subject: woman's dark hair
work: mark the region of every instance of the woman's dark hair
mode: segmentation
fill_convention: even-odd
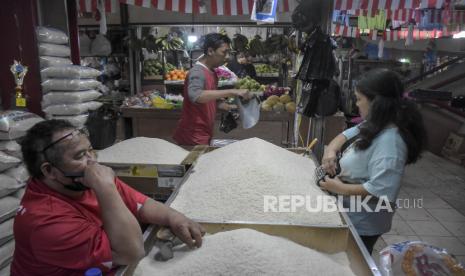
[[[421,114],[414,103],[402,98],[404,90],[403,84],[398,74],[387,69],[375,69],[363,74],[356,86],[357,91],[367,97],[370,102],[370,110],[365,122],[360,127],[359,139],[355,143],[356,150],[364,150],[368,148],[380,132],[390,124],[395,124],[398,128],[401,136],[407,146],[408,153],[407,160],[407,164],[414,163],[418,160],[426,144],[426,132]]]
[[[46,160],[44,153],[44,148],[51,144],[54,134],[61,131],[75,128],[70,122],[63,120],[54,120],[41,121],[28,130],[26,134],[19,142],[20,143],[24,162],[29,173],[32,177],[39,178],[43,177],[43,175],[40,167]],[[60,163],[63,152],[62,148],[58,145],[56,145],[47,149],[47,160],[48,160],[56,164]]]
[[[210,33],[206,35],[202,37],[201,36],[200,43],[201,47],[203,50],[204,54],[208,54],[208,49],[211,48],[215,50],[221,47],[224,43],[228,44],[232,44],[230,38],[226,35],[218,33]]]

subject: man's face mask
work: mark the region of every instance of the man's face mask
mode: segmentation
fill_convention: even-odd
[[[84,176],[84,171],[78,172],[73,172],[65,171],[49,160],[47,156],[46,151],[66,139],[71,139],[75,136],[82,135],[89,136],[88,130],[85,127],[80,129],[76,129],[46,146],[42,151],[43,155],[44,153],[45,160],[62,173],[64,177],[69,178],[72,182],[72,184],[68,184],[60,183],[67,189],[73,191],[84,191],[90,188],[81,183],[76,181],[76,179]]]

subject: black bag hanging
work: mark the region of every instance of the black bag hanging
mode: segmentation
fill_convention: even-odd
[[[335,81],[321,80],[314,80],[311,82],[307,83],[303,86],[301,99],[297,108],[297,111],[301,114],[308,117],[321,116],[328,116],[332,115],[336,113],[340,106],[340,90],[338,85]]]
[[[234,129],[237,128],[238,125],[236,121],[235,117],[232,112],[227,112],[229,113],[222,113],[221,116],[220,131],[225,132],[223,133],[228,133]]]

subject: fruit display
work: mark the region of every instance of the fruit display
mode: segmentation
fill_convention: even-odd
[[[146,91],[139,93],[134,96],[128,97],[124,99],[122,107],[134,107],[145,108],[168,109],[181,109],[183,102],[183,97],[179,95],[162,94],[158,91],[155,90],[151,91]]]
[[[235,87],[238,89],[246,89],[250,91],[265,91],[266,86],[265,85],[261,85],[255,80],[248,76],[244,78],[238,80]]]
[[[175,69],[170,71],[166,74],[165,75],[165,80],[170,81],[184,81],[187,75],[188,71],[184,71],[183,69]]]
[[[161,75],[163,75],[163,65],[159,60],[153,59],[149,59],[144,61],[143,69],[143,73],[144,77],[151,77]],[[165,70],[170,71],[174,69],[177,69],[171,64],[166,62],[165,66]]]
[[[286,111],[290,113],[295,113],[296,109],[296,104],[292,101],[292,97],[288,94],[291,88],[278,87],[274,86],[267,86],[265,90],[264,96],[263,96],[266,100],[262,102],[261,108],[265,111],[274,111],[278,113],[281,112]]]
[[[270,74],[274,75],[279,73],[279,69],[268,64],[256,64],[255,66],[256,72],[259,76],[260,74],[263,75]]]

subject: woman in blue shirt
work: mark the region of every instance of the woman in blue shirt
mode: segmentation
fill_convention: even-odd
[[[363,75],[358,82],[355,90],[356,102],[360,115],[365,120],[361,124],[345,131],[332,140],[325,150],[322,162],[326,172],[332,176],[336,175],[337,154],[349,139],[357,138],[344,152],[339,162],[341,172],[334,178],[326,177],[320,184],[322,189],[344,196],[343,204],[346,208],[350,206],[350,200],[354,200],[354,196],[371,197],[367,204],[373,212],[364,208],[360,210],[349,210],[348,215],[371,255],[375,243],[382,234],[390,231],[392,220],[394,213],[387,208],[377,211],[376,207],[382,199],[394,210],[405,165],[415,163],[418,159],[426,143],[426,133],[421,116],[414,103],[401,99],[404,91],[402,83],[397,74],[386,69],[375,69]]]

